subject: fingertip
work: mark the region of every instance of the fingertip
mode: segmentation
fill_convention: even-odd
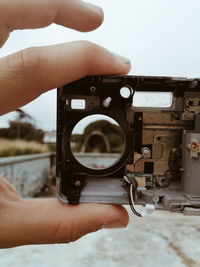
[[[84,32],[88,32],[98,28],[103,22],[104,20],[104,13],[102,8],[96,5],[89,3],[87,3],[87,5],[92,12],[90,12],[90,16],[89,14],[88,17],[87,23],[85,23],[83,24],[83,28],[78,30]]]
[[[106,229],[115,228],[123,228],[127,227],[129,220],[129,216],[127,211],[123,206],[119,205],[110,205],[110,210],[108,220],[103,223],[102,228],[108,228]]]
[[[69,206],[67,207],[74,211],[72,219],[73,223],[72,222],[73,228],[72,230],[73,234],[73,238],[69,241],[74,241],[78,239],[82,236],[88,233],[94,232],[102,229],[124,228],[128,225],[129,217],[128,213],[125,208],[120,205],[109,204],[91,203],[83,203],[76,206]],[[81,217],[81,226],[79,223]]]
[[[131,61],[127,58],[121,55],[117,54],[113,54],[119,66],[119,70],[120,74],[126,74],[130,71],[131,67]]]
[[[131,66],[131,61],[127,58],[119,54],[113,54],[117,60],[121,61],[120,62],[129,66]]]
[[[99,14],[99,15],[103,20],[104,18],[104,12],[102,7],[96,5],[91,3],[87,3],[88,6],[94,11]]]
[[[87,55],[86,59],[87,71],[84,76],[91,75],[125,75],[129,72],[131,68],[131,64],[130,60],[124,57],[93,43],[86,41],[79,41],[77,44],[82,47],[81,48],[83,57],[84,59],[84,55]],[[86,69],[85,66],[84,69]]]

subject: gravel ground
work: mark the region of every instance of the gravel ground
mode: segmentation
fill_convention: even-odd
[[[130,213],[130,223],[128,229],[112,230],[103,230],[84,237],[74,243],[63,245],[59,245],[27,246],[4,250],[0,250],[0,267],[31,267],[35,266],[42,267],[96,267],[126,267],[130,266],[143,267],[165,267],[200,266],[200,217],[187,217],[180,214],[173,214],[166,212],[156,211],[150,216],[145,217],[141,219],[135,216]]]

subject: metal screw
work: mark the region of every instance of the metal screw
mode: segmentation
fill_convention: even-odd
[[[195,143],[194,142],[191,146],[191,150],[195,152],[198,150],[198,145]]]
[[[94,93],[95,91],[96,93],[96,87],[95,86],[91,86],[90,89],[90,91]]]
[[[148,155],[150,153],[150,149],[147,147],[143,147],[142,150],[142,154],[144,155]]]
[[[75,182],[75,186],[80,187],[81,186],[81,182],[82,181],[78,180],[76,181]]]

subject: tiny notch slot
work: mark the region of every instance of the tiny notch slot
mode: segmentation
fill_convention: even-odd
[[[72,99],[71,102],[71,109],[76,110],[84,110],[86,107],[86,101],[83,99]]]
[[[152,162],[144,162],[144,173],[149,174],[153,174],[154,172],[154,163]]]

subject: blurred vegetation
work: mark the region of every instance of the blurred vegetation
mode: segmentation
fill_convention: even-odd
[[[43,144],[33,141],[26,141],[17,139],[15,140],[10,140],[1,138],[0,141],[0,157],[6,157],[13,156],[30,154],[41,153],[47,152],[48,150],[47,146]]]
[[[82,139],[83,135],[81,134],[73,134],[71,137],[71,142],[74,142],[75,143],[83,141],[83,137]]]
[[[43,143],[44,131],[39,129],[35,126],[35,119],[30,115],[19,108],[16,112],[16,119],[9,122],[9,128],[0,128],[0,157],[4,157],[29,154],[37,153],[41,153],[49,151],[46,145],[42,144]]]
[[[93,122],[88,125],[85,129],[84,132],[84,136],[86,136],[93,131],[99,130],[104,134],[107,136],[111,134],[115,134],[121,136],[123,139],[123,134],[120,126],[118,125],[113,124],[110,122],[106,120],[99,120],[94,122]]]
[[[56,144],[52,143],[53,144],[47,144],[48,150],[50,152],[56,152]]]
[[[104,139],[99,135],[92,135],[88,141],[85,151],[85,152],[102,153],[110,152],[112,151],[107,151],[106,145]]]
[[[4,128],[0,129],[0,138],[15,139],[20,139],[28,141],[36,141],[42,143],[43,141],[44,133],[41,129],[37,129],[35,126],[30,123],[24,122],[14,121],[10,121],[9,124],[9,128]]]
[[[35,126],[35,120],[32,116],[25,112],[21,109],[17,109],[16,112],[17,115],[15,120],[11,121],[9,121],[9,127],[7,128],[1,128],[0,131],[0,138],[13,139],[20,139],[28,141],[36,141],[42,143],[43,141],[44,134],[43,130],[39,129]]]
[[[122,151],[124,146],[124,138],[122,130],[120,126],[118,125],[112,124],[111,122],[104,120],[100,120],[91,123],[84,129],[84,133],[82,134],[76,134],[72,135],[71,140],[73,144],[72,148],[73,152],[80,152],[82,149],[85,140],[87,136],[91,133],[95,131],[98,131],[105,135],[109,143],[110,147],[110,153],[118,153]],[[99,135],[95,135],[90,138],[86,148],[86,152],[107,152],[106,147],[106,145],[104,139]]]

